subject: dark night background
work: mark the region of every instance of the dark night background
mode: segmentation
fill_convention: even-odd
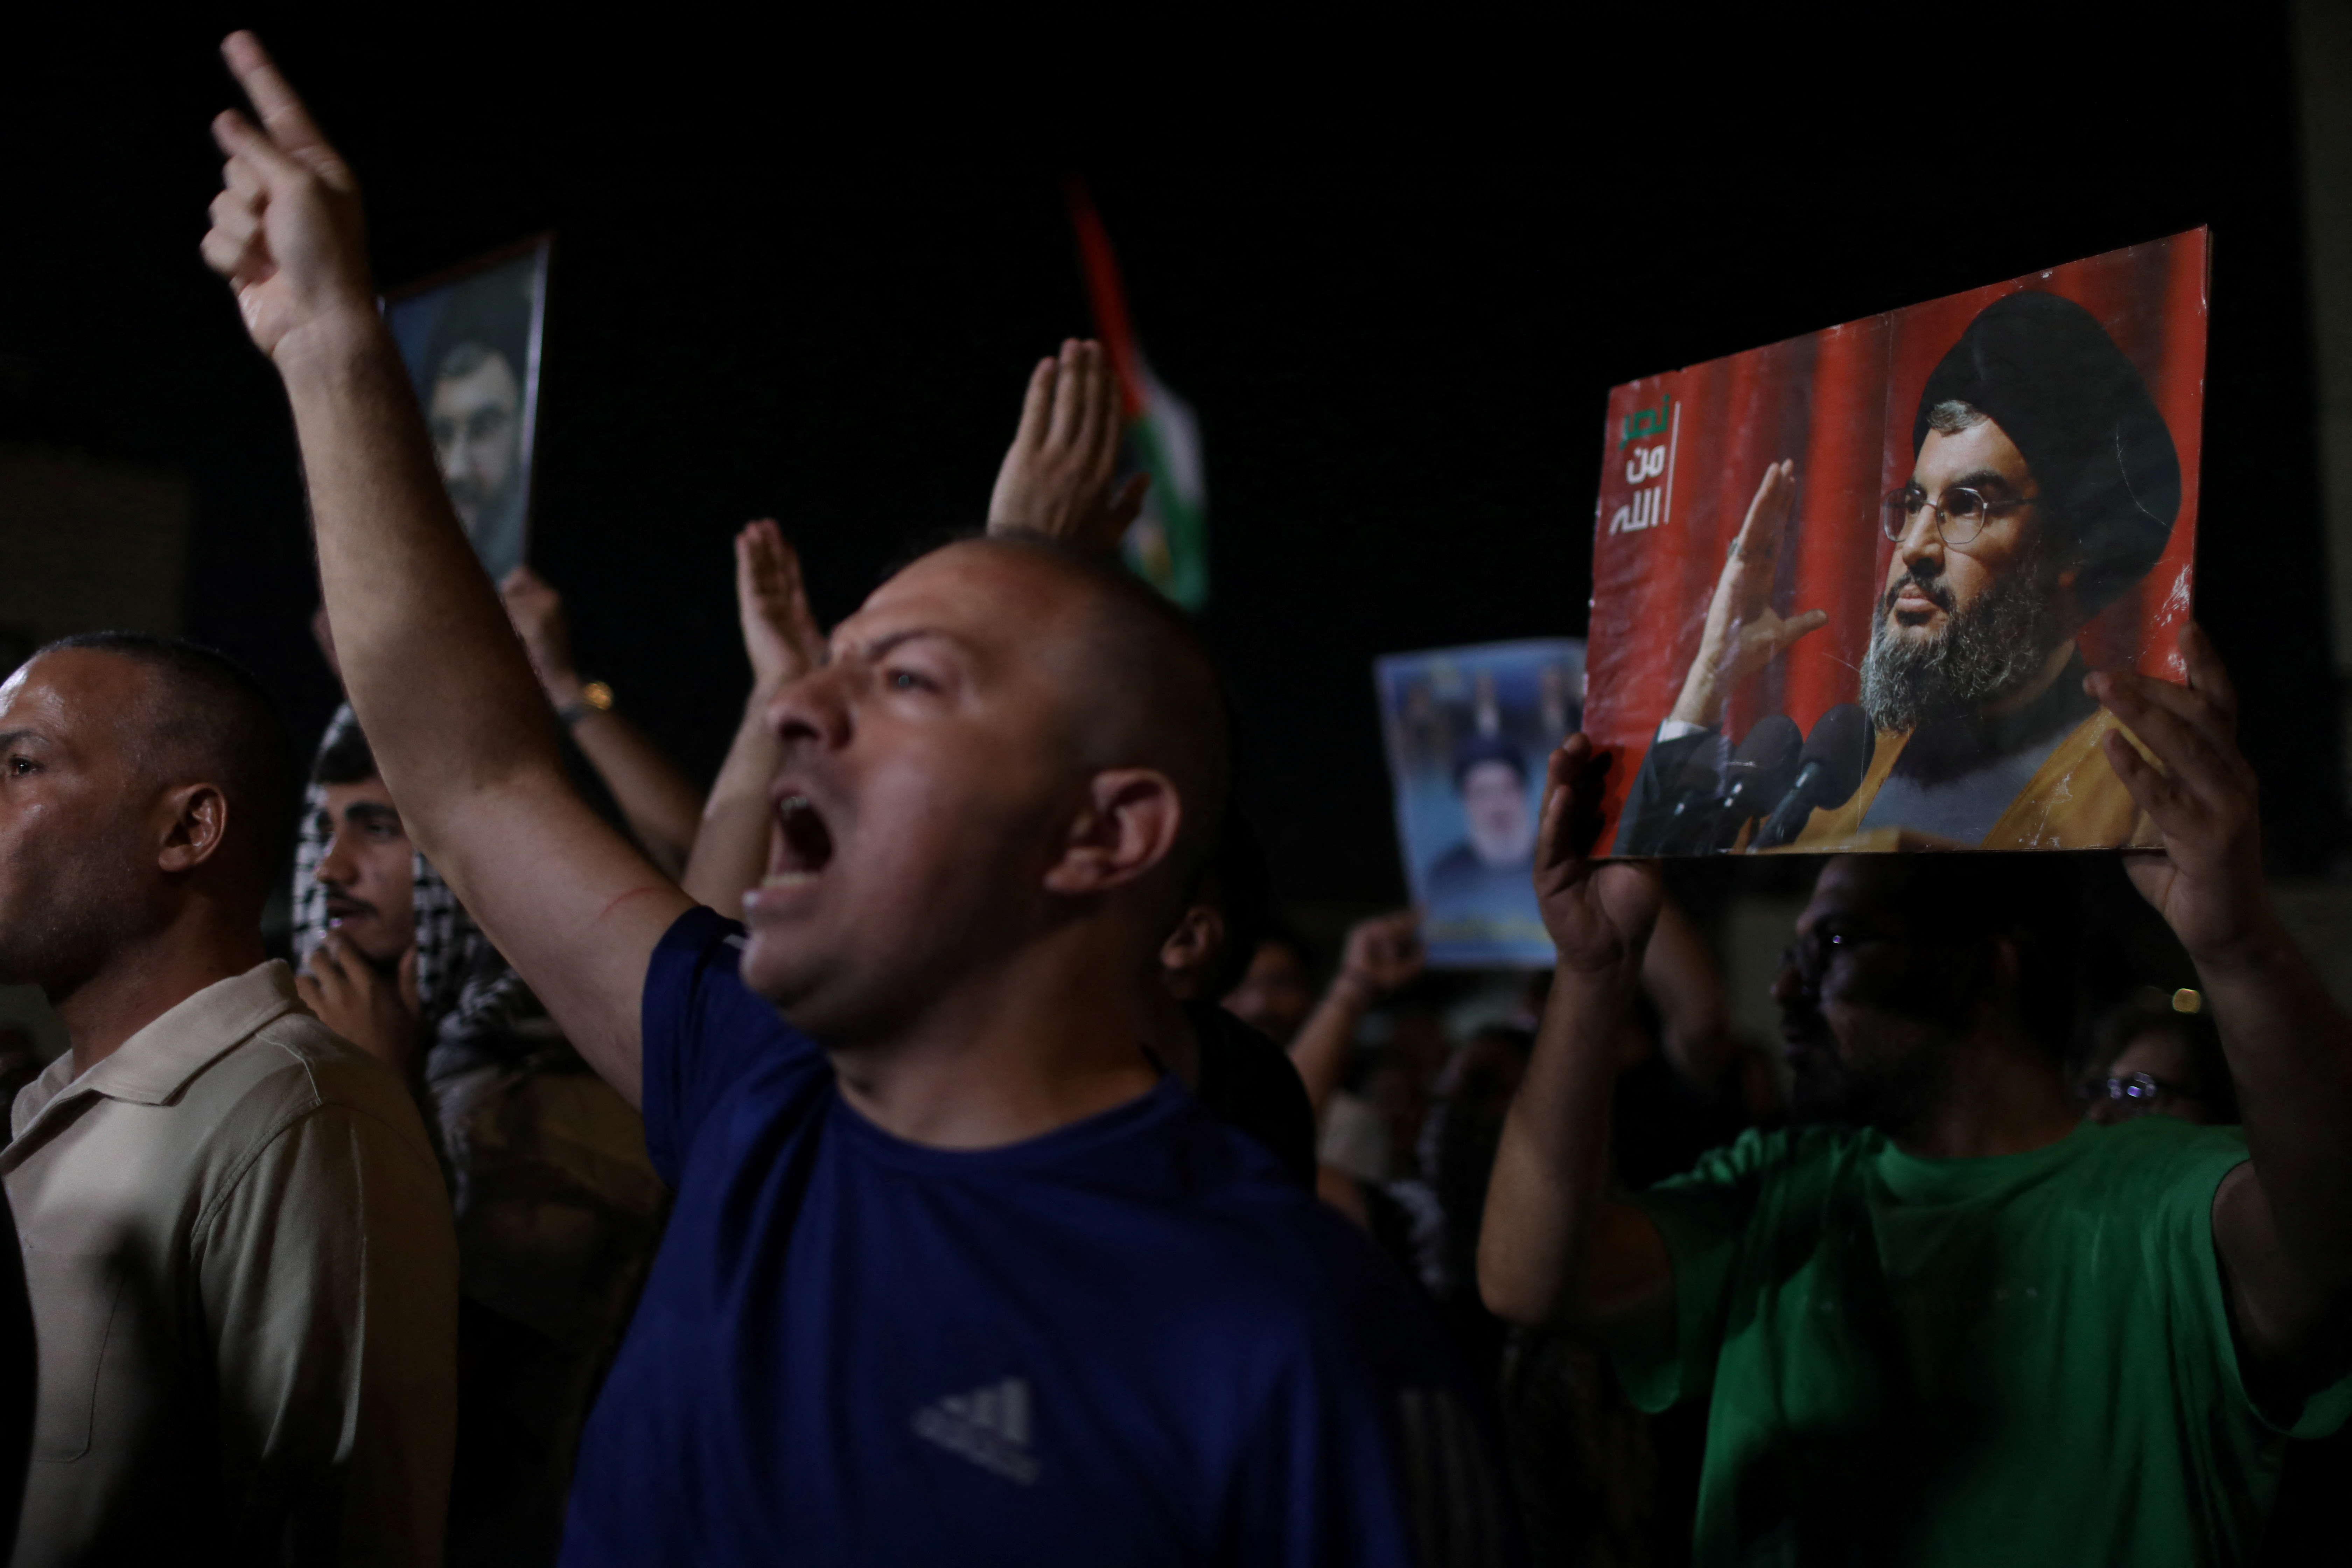
[[[1365,903],[1401,896],[1368,662],[1379,652],[1583,630],[1603,394],[1613,383],[2208,222],[2216,231],[2199,605],[2246,691],[2244,728],[2282,869],[2317,869],[2334,858],[2339,817],[2290,59],[2284,14],[2260,4],[2138,41],[1940,7],[1863,37],[1708,34],[1688,16],[1538,36],[1393,37],[1349,59],[1197,37],[1198,62],[1138,45],[1043,48],[1016,70],[1003,38],[961,59],[952,38],[842,45],[679,23],[657,39],[448,16],[351,22],[196,6],[11,52],[1,435],[182,471],[196,498],[185,626],[252,664],[310,734],[333,700],[305,626],[316,597],[284,400],[195,251],[218,172],[205,124],[233,96],[213,48],[230,26],[257,25],[367,184],[380,281],[395,285],[543,227],[558,234],[545,360],[534,561],[568,595],[583,666],[698,774],[715,769],[748,682],[733,625],[729,536],[746,518],[773,513],[804,554],[821,617],[839,618],[912,539],[979,518],[1033,358],[1088,324],[1059,181],[1083,172],[1121,256],[1138,328],[1161,377],[1200,412],[1210,481],[1215,598],[1205,621],[1242,712],[1244,790],[1286,900]]]

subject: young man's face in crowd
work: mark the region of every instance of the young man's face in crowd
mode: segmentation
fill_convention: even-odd
[[[1472,765],[1464,773],[1459,790],[1471,844],[1479,860],[1489,867],[1510,868],[1528,861],[1533,850],[1534,826],[1524,780],[1509,763],[1489,759]]]
[[[40,984],[54,997],[86,980],[124,931],[135,929],[156,886],[152,815],[162,796],[139,767],[140,740],[133,719],[150,700],[148,673],[134,660],[91,649],[65,649],[40,656],[0,684],[0,982]]]
[[[1056,569],[1003,550],[965,544],[925,556],[889,580],[834,632],[828,661],[782,693],[768,713],[787,759],[772,790],[778,816],[769,876],[744,905],[751,935],[740,964],[744,982],[803,1028],[842,1047],[883,1034],[972,968],[982,953],[1012,951],[1046,917],[1045,873],[1062,858],[1093,773],[1080,763],[1076,731],[1090,649],[1080,629],[1091,606]]]
[[[470,534],[486,510],[503,499],[519,470],[520,383],[503,353],[490,353],[464,373],[436,378],[428,407],[428,424],[441,473],[456,510]]]
[[[1242,982],[1223,1001],[1227,1009],[1281,1045],[1286,1046],[1303,1026],[1316,1002],[1311,977],[1303,958],[1285,942],[1270,941],[1261,942]]]
[[[1910,870],[1896,857],[1848,857],[1829,862],[1797,924],[1797,941],[1784,959],[1771,992],[1781,1011],[1784,1048],[1792,1077],[1790,1112],[1800,1121],[1837,1121],[1898,1131],[1932,1109],[1945,1080],[1952,1047],[1968,1027],[1983,978],[1979,950],[1935,942],[1906,896]]]
[[[326,890],[326,911],[331,927],[342,932],[370,961],[385,966],[397,962],[415,941],[415,873],[413,847],[380,777],[360,783],[324,786],[320,827],[330,837],[314,875]]]

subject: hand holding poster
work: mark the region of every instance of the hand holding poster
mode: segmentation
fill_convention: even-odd
[[[1611,398],[1596,532],[1587,733],[1612,757],[1601,844],[1628,856],[1769,849],[2083,848],[2152,844],[2155,837],[2099,748],[2116,721],[2084,691],[2088,669],[2122,668],[2181,680],[2175,637],[2189,613],[2206,327],[2207,235],[2200,229],[1615,388]]]
[[[1415,903],[1425,914],[1423,935],[1432,966],[1549,965],[1555,956],[1533,893],[1533,856],[1548,756],[1580,723],[1584,647],[1579,639],[1550,639],[1389,656],[1375,662],[1402,848]]]

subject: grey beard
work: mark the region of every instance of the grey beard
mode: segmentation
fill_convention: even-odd
[[[2055,605],[2055,570],[2039,559],[1991,583],[1969,608],[1953,614],[1944,632],[1927,643],[1897,642],[1890,636],[1888,614],[1893,590],[1882,598],[1862,670],[1861,702],[1877,731],[1908,732],[1925,722],[1967,716],[2031,679],[2065,637]]]

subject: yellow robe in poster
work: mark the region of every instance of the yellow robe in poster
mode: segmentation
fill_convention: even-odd
[[[1902,826],[1863,827],[1864,819],[1912,732],[1878,732],[1869,767],[1854,795],[1840,808],[1813,811],[1804,829],[1784,852],[1834,853],[1924,849],[2080,849],[2157,847],[2161,841],[2150,819],[2137,807],[2099,747],[2100,737],[2121,723],[2104,708],[2084,720],[2061,742],[1979,843],[1972,845]],[[2126,729],[2125,736],[2146,757],[2148,751]]]

